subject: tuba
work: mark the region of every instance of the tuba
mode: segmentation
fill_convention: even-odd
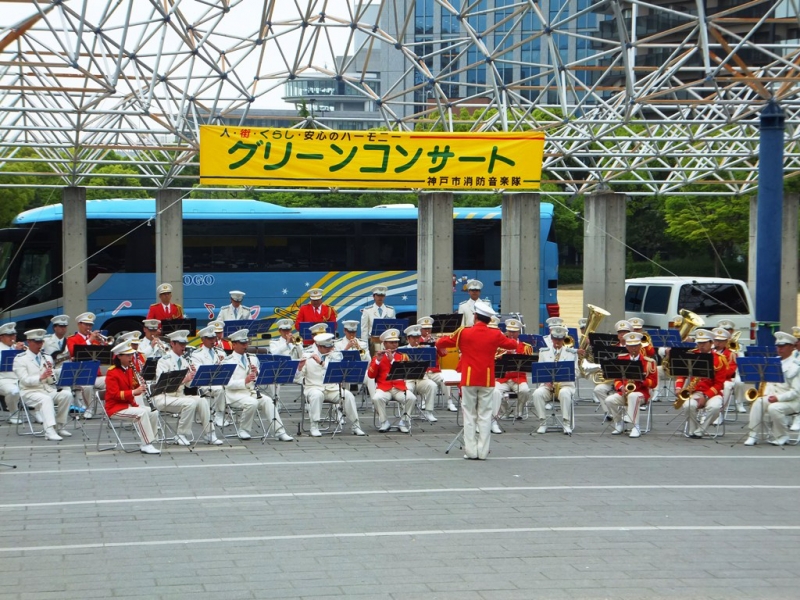
[[[591,304],[586,304],[589,311],[587,319],[586,331],[581,338],[579,348],[581,350],[586,351],[589,346],[589,335],[595,332],[599,325],[606,317],[611,316],[609,312],[601,308]],[[580,359],[578,365],[581,378],[586,378],[586,372],[583,365],[584,360]],[[602,372],[600,372],[600,380],[597,380],[594,376],[596,373],[592,377],[596,385],[603,383]]]
[[[741,349],[741,345],[739,341],[742,332],[739,329],[732,334],[728,347],[731,351],[738,354]]]
[[[686,340],[691,332],[696,328],[701,327],[705,324],[704,320],[696,314],[686,309],[680,309],[679,314],[684,318],[679,328],[679,334],[682,341]]]

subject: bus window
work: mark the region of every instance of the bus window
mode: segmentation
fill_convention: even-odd
[[[50,249],[45,247],[23,249],[20,258],[19,282],[17,288],[17,298],[20,306],[27,306],[55,299],[61,291],[56,289],[58,287],[53,280],[53,273]]]
[[[0,245],[0,290],[5,290],[7,286],[8,275],[15,246],[12,242],[2,242]]]
[[[484,269],[493,270],[500,269],[501,257],[501,219],[459,219],[454,221],[453,229],[454,241],[454,267],[455,271]]]

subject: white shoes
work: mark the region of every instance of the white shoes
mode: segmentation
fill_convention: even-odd
[[[776,446],[782,446],[786,444],[789,440],[790,439],[788,435],[784,435],[773,440],[770,440],[769,443]]]
[[[447,409],[451,412],[457,412],[458,410],[457,406],[455,404],[452,400],[449,400]]]
[[[205,436],[205,441],[210,445],[222,445],[223,441],[218,438],[214,432],[210,433]]]
[[[62,438],[65,437],[72,437],[72,435],[66,428],[62,428],[57,431],[57,432]]]
[[[435,416],[432,411],[425,411],[424,415],[428,422],[433,423],[438,421],[438,420]]]
[[[313,437],[322,437],[322,433],[320,431],[318,427],[312,426],[310,428],[310,436]]]
[[[226,426],[228,426],[232,424],[232,422],[229,418],[225,418],[219,415],[215,416],[214,421],[215,426],[222,428]]]
[[[57,434],[54,428],[51,427],[46,429],[44,434],[46,440],[51,441],[61,441],[63,438]]]
[[[279,434],[278,435],[278,440],[283,442],[287,442],[294,441],[293,437],[289,435],[288,435],[285,431]]]
[[[380,432],[387,432],[389,431],[391,427],[391,423],[387,420],[383,422],[382,422],[378,430]]]
[[[84,419],[92,419],[93,417],[94,416],[92,411],[90,410],[86,410],[83,414]]]
[[[791,425],[790,430],[794,432],[800,431],[800,415],[795,415],[793,419],[793,421]]]
[[[401,420],[398,425],[400,432],[405,433],[409,433],[410,429],[408,424],[405,420]]]
[[[14,417],[10,417],[8,420],[9,423],[13,425],[21,424],[23,423],[23,419],[18,416]]]
[[[640,430],[638,426],[634,426],[631,430],[629,434],[630,439],[631,438],[639,438],[641,434]]]
[[[757,438],[753,436],[749,436],[745,442],[744,443],[745,446],[753,446],[757,444]]]
[[[140,447],[140,452],[144,454],[160,454],[160,451],[151,444],[150,444],[145,445]]]
[[[175,438],[175,441],[177,445],[184,446],[190,446],[191,444],[187,437],[181,434],[177,434]]]
[[[571,425],[566,422],[564,422],[563,426],[563,430],[564,434],[569,435],[571,435],[573,431]]]
[[[238,438],[242,440],[247,440],[251,439],[251,434],[247,431],[243,429],[240,429],[238,433]]]
[[[619,435],[623,433],[624,431],[624,423],[622,422],[618,422],[620,423],[615,423],[614,428],[613,432],[612,430],[612,435]]]
[[[743,406],[738,406],[737,408],[737,412],[740,413],[747,413],[747,411],[745,407]]]
[[[493,420],[491,424],[491,432],[495,434],[502,434],[504,430],[502,430],[497,422]]]
[[[364,436],[366,435],[364,431],[357,425],[355,425],[352,429],[352,431],[353,435],[360,436]]]
[[[623,417],[623,421],[626,423],[632,423],[631,417],[630,417],[626,412]]]

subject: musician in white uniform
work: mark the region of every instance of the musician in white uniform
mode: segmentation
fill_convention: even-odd
[[[229,292],[231,304],[221,307],[218,315],[217,320],[225,322],[231,320],[252,320],[250,307],[241,304],[246,293],[238,290],[233,290]]]
[[[776,351],[781,360],[781,367],[784,378],[784,383],[767,382],[762,390],[759,385],[760,396],[753,402],[750,412],[749,427],[750,433],[744,445],[749,446],[757,445],[760,436],[772,435],[771,445],[783,446],[789,440],[789,431],[787,425],[788,416],[800,412],[800,366],[793,356],[793,350],[799,339],[784,332],[775,332]]]
[[[548,328],[548,334],[543,336],[543,340],[547,348],[553,348],[553,345],[551,336],[550,331],[552,327],[566,327],[564,319],[560,317],[549,317],[545,322]]]
[[[226,389],[226,396],[228,404],[234,407],[250,410],[253,402],[269,422],[267,428],[274,426],[274,434],[280,441],[289,442],[295,439],[286,432],[279,414],[276,413],[274,403],[271,397],[258,391],[255,384],[260,370],[260,361],[255,357],[251,357],[246,353],[249,333],[248,329],[241,329],[230,335],[229,340],[232,345],[232,352],[226,359],[225,364],[236,364],[236,369]],[[239,437],[248,440],[255,415],[255,411],[241,414]]]
[[[392,319],[396,318],[396,313],[394,307],[383,304],[389,288],[383,286],[376,286],[372,292],[374,303],[362,310],[361,323],[361,339],[367,342],[371,342],[373,352],[379,343],[379,336],[371,336],[373,323],[377,319]]]
[[[270,340],[269,349],[269,354],[288,356],[298,361],[302,356],[303,352],[303,347],[302,342],[296,342],[292,334],[293,327],[293,323],[291,319],[283,319],[277,322],[279,337]]]
[[[159,358],[167,354],[168,349],[165,344],[161,341],[159,337],[161,325],[159,319],[145,319],[143,322],[143,329],[144,337],[139,344],[138,351],[144,359],[151,358]]]
[[[12,370],[0,372],[0,395],[4,396],[7,407],[9,411],[14,412],[18,407],[20,395],[17,377]],[[16,322],[9,322],[0,326],[0,351],[11,350],[25,350],[24,344],[16,341]]]
[[[574,348],[565,348],[564,340],[568,332],[567,328],[562,326],[551,326],[550,333],[553,344],[553,348],[544,348],[539,351],[538,363],[545,363],[572,362],[577,370],[577,354]],[[554,385],[558,390],[557,398],[561,407],[564,433],[568,435],[574,430],[573,413],[573,404],[576,387],[574,381],[570,382],[559,382]],[[544,383],[539,385],[533,393],[534,412],[539,420],[539,426],[537,433],[546,433],[546,404],[553,401],[554,387],[552,383]]]
[[[414,393],[420,402],[420,409],[427,420],[431,423],[438,421],[434,413],[435,400],[437,388],[436,384],[432,380],[428,378],[426,372],[426,376],[420,380],[405,380],[409,390]],[[407,340],[407,345],[398,348],[399,352],[410,348],[420,347],[421,332],[419,325],[412,325],[403,330]]]
[[[185,369],[189,369],[177,391],[170,394],[160,394],[152,398],[156,407],[161,413],[179,413],[179,419],[176,438],[176,443],[183,446],[189,446],[193,437],[192,426],[196,417],[204,427],[210,422],[210,411],[208,399],[198,396],[187,396],[184,392],[185,384],[190,383],[193,378],[195,370],[190,360],[184,356],[188,340],[189,330],[178,330],[167,335],[170,341],[170,351],[158,361],[156,372],[156,383],[163,373]],[[220,446],[223,442],[217,438],[213,429],[205,434],[205,442]]]
[[[354,395],[349,390],[341,389],[339,384],[324,383],[325,374],[330,363],[342,361],[342,353],[334,348],[334,339],[333,334],[325,333],[317,335],[313,338],[314,345],[307,349],[295,376],[295,382],[303,384],[303,392],[309,407],[310,433],[311,437],[322,437],[319,427],[323,402],[338,404],[343,403],[343,409],[351,426],[353,435],[361,436],[365,435],[360,426]]]
[[[467,291],[470,297],[459,304],[457,312],[463,315],[462,324],[465,327],[471,327],[474,323],[474,316],[475,302],[480,300],[491,307],[491,302],[487,299],[481,297],[481,292],[483,287],[483,283],[475,278],[467,282]]]
[[[65,353],[67,359],[69,355],[66,342],[67,337],[66,335],[70,317],[67,315],[63,314],[52,317],[50,321],[53,328],[53,333],[47,336],[44,341],[43,352],[51,356],[56,361],[58,354]]]
[[[795,325],[792,329],[792,335],[799,340],[798,341],[793,352],[793,358],[800,364],[800,327]],[[796,414],[793,419],[790,429],[793,433],[794,432],[800,431],[800,414]]]
[[[26,330],[27,350],[14,358],[13,369],[14,373],[19,382],[20,398],[25,405],[38,411],[43,419],[45,439],[52,441],[59,441],[72,435],[66,428],[70,406],[74,399],[71,390],[67,389],[59,391],[55,388],[54,372],[51,358],[41,352],[46,334],[45,329]]]
[[[201,345],[192,352],[190,360],[195,370],[202,365],[220,365],[227,357],[226,353],[216,345],[216,334],[213,326],[208,326],[197,333],[201,340]],[[226,426],[225,419],[226,398],[223,386],[215,385],[198,389],[200,396],[207,398],[213,414],[214,421],[217,428]]]

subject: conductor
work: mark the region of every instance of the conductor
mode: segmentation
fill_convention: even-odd
[[[457,347],[461,353],[461,385],[464,426],[464,440],[465,458],[472,459],[485,460],[489,453],[492,412],[492,400],[495,382],[494,363],[497,349],[515,350],[518,342],[506,337],[499,329],[492,329],[487,326],[495,312],[488,304],[479,300],[474,303],[474,326],[460,329],[450,335],[441,337],[436,343],[437,352],[444,356],[446,348]]]

